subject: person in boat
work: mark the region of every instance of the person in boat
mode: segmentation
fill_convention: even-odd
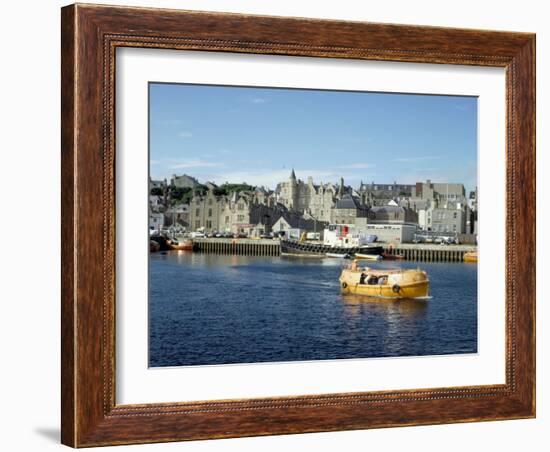
[[[358,260],[356,259],[354,259],[351,264],[350,269],[353,271],[357,271],[358,264]]]
[[[367,280],[367,284],[371,285],[375,285],[378,284],[378,277],[371,275],[369,279]]]
[[[367,276],[368,275],[363,272],[361,272],[359,285],[360,284],[365,284],[365,280]]]

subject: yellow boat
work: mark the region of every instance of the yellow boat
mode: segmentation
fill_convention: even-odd
[[[429,280],[426,272],[419,269],[382,269],[360,268],[352,266],[343,270],[339,279],[342,293],[349,294],[363,295],[372,297],[401,299],[399,298],[427,298],[429,294]]]
[[[476,263],[478,262],[478,258],[477,251],[472,251],[474,252],[466,252],[463,256],[463,261],[469,263]]]

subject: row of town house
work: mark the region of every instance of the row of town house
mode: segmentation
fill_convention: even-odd
[[[250,236],[257,236],[269,232],[277,232],[295,228],[309,232],[319,232],[329,223],[360,225],[370,232],[379,231],[379,235],[385,231],[402,241],[408,241],[416,230],[463,234],[476,233],[477,192],[472,192],[468,200],[463,184],[434,183],[428,181],[410,185],[396,184],[361,184],[357,190],[345,185],[342,178],[339,184],[315,184],[310,176],[306,183],[298,179],[293,169],[288,180],[279,183],[273,192],[259,186],[252,191],[233,192],[228,195],[215,195],[215,185],[210,183],[207,193],[194,193],[190,203],[173,205],[162,196],[150,196],[150,213],[156,227],[177,223],[188,231],[221,232],[241,233]],[[172,178],[171,185],[179,183],[191,188],[199,181],[185,175]],[[156,182],[151,186],[162,187],[162,182]],[[158,215],[164,215],[163,221]]]

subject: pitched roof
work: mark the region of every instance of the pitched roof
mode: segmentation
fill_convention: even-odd
[[[405,209],[404,207],[398,206],[387,205],[385,206],[375,206],[371,208],[371,211],[375,213],[375,214],[380,213],[402,213],[406,210]]]
[[[343,197],[336,201],[334,208],[339,209],[361,209],[362,207],[359,202],[358,198],[348,194],[343,196]]]

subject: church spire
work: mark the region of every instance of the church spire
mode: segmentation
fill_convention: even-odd
[[[296,178],[294,170],[294,169],[293,167],[291,173],[290,178],[295,180]]]

